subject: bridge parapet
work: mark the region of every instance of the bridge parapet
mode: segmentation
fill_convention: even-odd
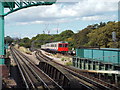
[[[74,80],[76,79],[72,77],[69,72],[68,72],[61,67],[57,66],[56,65],[55,63],[43,61],[44,62],[40,62],[39,64],[39,68],[41,69],[48,75],[52,78],[61,86],[65,89],[68,88],[66,89],[79,88],[83,86],[79,84],[78,81]]]

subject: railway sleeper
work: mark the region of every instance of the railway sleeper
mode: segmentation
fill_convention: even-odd
[[[98,87],[100,87],[101,88],[104,87],[108,89],[109,86],[109,90],[111,87],[112,89],[118,89],[113,87],[113,86],[110,85],[101,85],[101,83],[98,84],[96,83],[96,87],[98,85]],[[88,79],[88,81],[89,83],[94,83],[95,84],[95,82],[92,82],[91,80],[89,81]],[[46,56],[44,54],[43,56],[45,56],[46,58],[49,58]],[[51,60],[51,59],[48,59]],[[40,51],[39,52],[40,53]],[[84,78],[84,79],[86,79]],[[90,82],[91,81],[91,82]],[[101,86],[101,87],[100,86]]]
[[[71,73],[66,72],[66,70],[62,70],[64,69],[57,66],[56,65],[55,63],[49,62],[47,61],[49,60],[44,59],[46,60],[41,60],[41,58],[44,58],[40,56],[42,55],[36,55],[41,62],[40,62],[38,67],[44,71],[46,73],[53,79],[61,86],[65,89],[73,89],[71,90],[75,89],[79,89],[77,88],[81,89],[90,90],[89,87],[86,86],[79,83],[79,81],[75,81],[77,80],[69,74]],[[67,79],[68,78],[70,79]],[[59,80],[60,79],[62,80]]]
[[[57,82],[60,86],[66,90],[66,89],[69,90],[78,89],[79,87],[79,89],[84,87],[80,84],[79,83],[79,82],[75,80],[77,79],[75,79],[70,75],[68,74],[71,74],[66,71],[62,69],[59,69],[61,68],[57,66],[57,67],[52,66],[52,64],[49,65],[48,63],[44,62],[40,62],[39,65],[40,70],[41,69],[50,76],[51,76],[52,79]],[[53,68],[51,69],[55,69],[52,71],[56,71],[56,73],[52,72],[50,73],[49,74],[47,70],[49,69],[46,69],[51,67],[47,67],[50,66]],[[57,74],[55,75],[51,75],[53,74]]]
[[[70,72],[71,73],[76,76],[79,77],[79,78],[84,80],[92,84],[93,84],[102,90],[102,89],[109,90],[110,90],[110,88],[102,85],[100,84],[98,84],[92,81],[85,78],[84,77],[74,73]]]
[[[53,70],[53,68],[51,69],[49,65],[45,63],[45,64],[41,64],[41,65],[39,65],[41,68],[42,69],[45,70],[46,73],[49,74],[51,77],[55,77],[53,78],[56,82],[58,82],[58,84],[60,84],[61,86],[64,87],[64,81],[63,81],[64,79],[63,80],[59,80],[59,79],[62,79],[62,75],[60,73],[59,74],[55,73],[56,72],[56,70]],[[98,88],[101,88],[101,89],[106,89],[106,90],[110,88],[107,88],[106,86],[102,86],[101,85],[100,86],[99,85],[94,83],[95,83],[89,80],[86,80],[86,78],[80,77],[82,79],[86,80],[87,82],[91,83],[97,86]],[[88,87],[83,85],[81,85],[81,88],[83,88],[83,89],[88,89]],[[59,75],[57,76],[57,79],[56,76],[54,76],[53,74]],[[76,87],[76,85],[72,85],[72,87]],[[48,71],[49,68],[50,72]],[[92,87],[93,89],[94,87]],[[52,73],[54,73],[52,74]],[[44,55],[43,55],[44,56]],[[46,57],[46,56],[45,57]],[[40,58],[39,58],[40,59]],[[47,60],[46,61],[47,61]],[[64,76],[64,75],[63,76]],[[74,81],[74,80],[73,80]],[[67,86],[67,85],[66,85]]]
[[[29,79],[27,78],[27,74],[25,72],[23,72],[26,77],[27,81],[29,82],[29,85],[28,85],[30,87],[30,89],[34,89],[35,88],[35,90],[37,89],[42,88],[42,84],[41,83],[39,83],[40,81],[38,79],[35,74],[33,73],[34,71],[29,68],[27,68],[30,69],[31,73],[32,73],[32,75],[34,76],[35,80],[38,80],[37,82],[36,81],[34,81],[34,79],[31,80],[34,81],[33,86],[35,86],[35,87],[32,87],[31,83],[29,82]],[[49,80],[48,81],[49,82],[48,84],[49,88],[47,87],[47,85],[44,84],[43,87],[48,90],[48,89],[56,90],[56,89],[59,90],[59,89],[61,90],[60,87],[58,88],[58,87],[53,85],[52,82],[49,82]],[[28,65],[25,65],[28,66]],[[23,71],[24,71],[24,68]],[[36,83],[35,82],[36,82]],[[50,83],[50,84],[49,84]]]
[[[42,86],[45,86],[41,83],[43,82],[38,82],[33,84],[35,85],[37,89],[41,89],[46,88]]]

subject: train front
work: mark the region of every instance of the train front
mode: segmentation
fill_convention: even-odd
[[[65,53],[67,53],[69,51],[68,47],[68,43],[66,42],[60,42],[62,43],[58,43],[58,52]]]

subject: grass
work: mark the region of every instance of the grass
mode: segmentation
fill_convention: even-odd
[[[62,58],[61,61],[64,61],[64,58]]]
[[[19,50],[27,54],[31,54],[30,55],[32,54],[27,48],[21,47],[20,46]]]
[[[68,66],[72,66],[72,62],[67,62],[66,65]]]

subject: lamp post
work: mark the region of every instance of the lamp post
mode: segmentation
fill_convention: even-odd
[[[113,48],[116,48],[116,32],[112,32],[112,36],[113,44]]]

